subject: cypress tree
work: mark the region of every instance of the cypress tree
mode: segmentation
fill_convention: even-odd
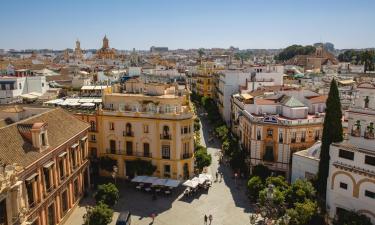
[[[329,170],[329,162],[330,158],[329,153],[330,145],[334,142],[339,142],[343,140],[342,117],[341,105],[339,95],[338,89],[336,81],[332,78],[329,94],[326,103],[326,110],[323,128],[322,141],[320,156],[319,169],[317,186],[318,190],[318,194],[325,200],[326,193],[327,181]]]

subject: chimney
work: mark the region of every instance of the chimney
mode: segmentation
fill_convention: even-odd
[[[31,129],[32,143],[34,148],[38,149],[41,152],[48,148],[49,147],[47,131],[47,123],[39,122],[38,123],[34,123]]]

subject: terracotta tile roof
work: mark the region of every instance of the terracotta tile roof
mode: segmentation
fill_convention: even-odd
[[[260,98],[256,99],[255,98],[255,103],[258,105],[277,105],[280,103],[273,101],[275,100],[271,100]]]
[[[311,103],[325,103],[328,97],[329,96],[324,95],[320,95],[322,96],[319,96],[308,98]]]
[[[49,111],[10,125],[0,129],[0,161],[7,163],[16,163],[22,166],[26,167],[39,159],[44,155],[54,149],[63,144],[76,135],[89,128],[90,125],[76,118],[72,115],[62,109],[54,109]],[[32,127],[34,123],[48,123],[47,132],[49,145],[49,149],[40,152],[33,147],[29,137],[29,131]]]

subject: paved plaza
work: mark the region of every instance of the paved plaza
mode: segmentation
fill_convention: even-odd
[[[213,159],[212,163],[207,172],[214,177],[217,170],[225,175],[222,182],[214,182],[212,186],[208,191],[201,191],[195,196],[186,198],[181,195],[185,187],[180,187],[173,192],[172,196],[158,196],[157,200],[152,200],[152,195],[135,189],[134,184],[124,183],[118,184],[121,193],[120,200],[114,208],[115,212],[114,218],[111,224],[114,224],[119,212],[125,210],[129,210],[132,214],[132,225],[148,225],[152,224],[152,220],[150,216],[153,212],[157,215],[153,224],[158,225],[204,225],[203,219],[205,214],[213,216],[213,220],[212,225],[242,225],[249,224],[250,204],[246,196],[246,185],[244,180],[239,180],[235,182],[231,169],[227,166],[219,165],[218,162],[220,144],[216,139],[215,143],[208,144],[208,150]],[[75,209],[65,224],[72,224],[76,225],[84,223],[82,217],[85,212],[84,206],[88,204],[93,204],[93,200],[88,198],[82,201],[79,207]],[[203,123],[201,133],[202,145],[206,145],[206,142],[209,138],[209,130],[211,130],[206,118],[201,118]]]

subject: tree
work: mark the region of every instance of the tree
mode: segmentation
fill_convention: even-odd
[[[215,130],[220,139],[223,141],[227,138],[228,138],[228,135],[229,131],[226,125],[222,125],[222,126],[217,127]]]
[[[198,51],[199,59],[201,60],[203,55],[205,54],[203,47],[202,49],[201,47]]]
[[[107,183],[109,184],[103,184],[98,186],[98,189],[95,195],[96,202],[102,202],[107,205],[112,206],[116,204],[119,198],[119,191],[116,186],[112,183]]]
[[[137,160],[127,162],[127,167],[129,174],[131,174],[135,173],[138,175],[146,175],[151,176],[156,170],[156,166],[153,165],[151,161],[142,160],[140,159],[135,159]]]
[[[272,205],[276,207],[276,206],[281,207],[284,205],[285,201],[285,193],[277,188],[274,188],[272,200]],[[267,200],[267,197],[268,187],[265,187],[264,189],[259,192],[259,201],[261,205],[265,205]]]
[[[279,190],[284,192],[284,191],[288,189],[289,185],[288,184],[283,176],[271,176],[266,179],[266,185],[267,187],[270,183],[271,184],[276,188]]]
[[[204,167],[208,167],[211,163],[212,159],[211,155],[207,153],[207,149],[205,147],[198,145],[195,154],[195,159],[197,166],[200,171],[203,170]]]
[[[334,142],[339,142],[343,140],[343,132],[341,118],[342,120],[342,115],[341,106],[338,89],[336,81],[333,78],[330,87],[329,95],[326,102],[326,110],[324,122],[323,126],[322,143],[320,155],[319,169],[318,176],[318,191],[321,197],[325,200],[326,192],[327,182],[329,166],[329,162],[330,158],[329,153],[330,145]]]
[[[314,52],[315,51],[315,47],[310,45],[306,46],[296,45],[291,45],[286,48],[275,57],[276,60],[282,61],[286,61],[292,58],[297,55],[308,55]]]
[[[242,52],[235,53],[235,56],[234,54],[235,59],[240,60],[241,62],[241,66],[245,63],[243,62],[251,58],[252,52],[250,51],[244,51]]]
[[[263,164],[259,164],[255,166],[254,166],[252,170],[252,175],[255,176],[259,176],[264,182],[271,174],[271,172],[266,165],[265,167]]]
[[[306,180],[298,179],[293,183],[289,187],[286,192],[286,202],[288,203],[289,207],[293,207],[294,204],[298,202],[300,203],[305,201],[307,200],[311,200],[315,199],[316,191],[314,187],[311,182],[310,182]]]
[[[109,172],[112,172],[113,171],[113,167],[116,166],[117,166],[117,160],[115,160],[107,156],[103,156],[105,157],[100,157],[99,160],[99,164],[100,168]]]
[[[194,130],[195,132],[200,130],[200,126],[201,127],[199,118],[197,118],[199,117],[195,118],[194,123]]]
[[[259,197],[259,192],[265,188],[265,186],[262,180],[259,176],[253,176],[248,182],[247,187],[248,185],[249,196],[251,200],[256,201]]]
[[[103,203],[104,202],[99,202],[95,207],[91,208],[90,207],[84,216],[84,225],[105,225],[111,223],[113,214],[113,210],[108,207],[109,206]]]
[[[375,67],[374,69],[375,52],[373,51],[369,51],[365,50],[367,51],[362,52],[360,56],[361,62],[363,63],[364,67],[364,72],[366,73],[368,71],[374,71]]]
[[[338,213],[337,218],[333,221],[333,225],[372,225],[371,221],[367,216],[358,214],[358,213],[351,211],[343,210],[339,210]]]
[[[301,203],[296,203],[294,208],[288,209],[287,208],[287,213],[290,218],[289,225],[304,225],[308,224],[313,217],[317,212],[317,203],[313,201],[309,200],[306,201]]]

